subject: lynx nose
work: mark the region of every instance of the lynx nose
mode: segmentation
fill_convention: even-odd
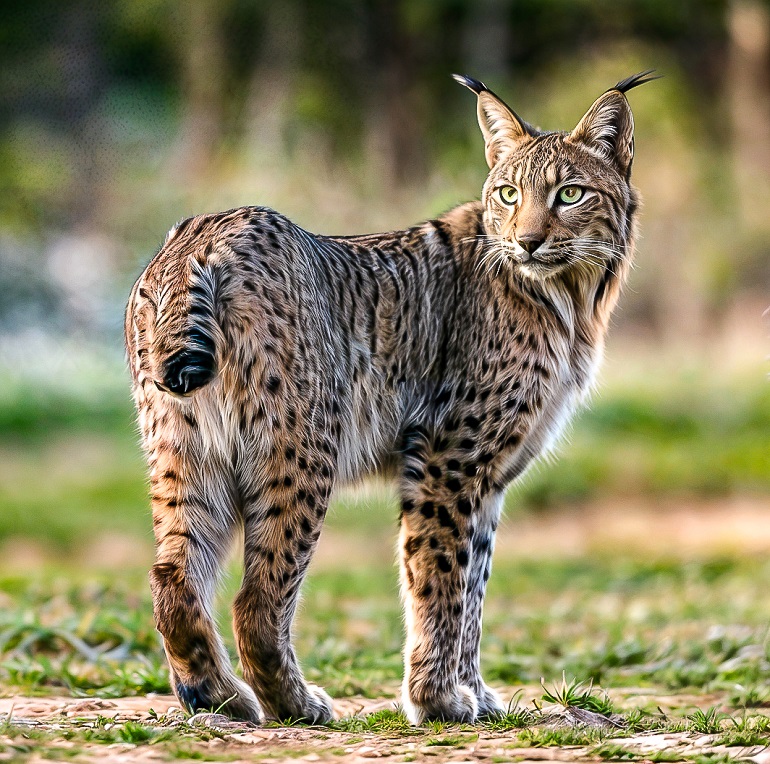
[[[517,242],[528,254],[532,254],[544,243],[544,239],[540,238],[540,234],[526,234],[516,238]]]

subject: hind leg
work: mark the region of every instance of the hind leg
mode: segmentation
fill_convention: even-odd
[[[150,452],[152,471],[153,520],[156,539],[156,561],[150,573],[156,624],[162,636],[171,672],[172,687],[179,700],[188,711],[218,709],[232,717],[259,722],[261,715],[259,705],[251,688],[235,676],[226,650],[212,617],[212,600],[218,573],[231,544],[233,533],[239,524],[234,511],[233,490],[227,478],[228,466],[213,462],[196,464],[193,453],[181,454],[177,446],[162,443]]]
[[[474,517],[475,523],[472,541],[465,599],[464,622],[459,667],[459,681],[473,690],[478,700],[478,712],[480,717],[488,717],[504,713],[505,709],[497,693],[484,683],[480,670],[480,642],[482,630],[482,615],[486,586],[491,570],[491,561],[494,544],[494,536],[502,509],[503,497],[500,493],[482,499],[478,514]]]
[[[333,719],[331,700],[322,689],[306,684],[291,643],[291,628],[299,597],[300,588],[320,533],[332,485],[332,461],[310,465],[290,447],[287,452],[292,455],[275,468],[279,470],[259,497],[244,508],[245,536],[245,570],[243,583],[234,603],[234,628],[245,680],[254,688],[267,717],[278,720],[302,720],[311,724],[325,723]]]

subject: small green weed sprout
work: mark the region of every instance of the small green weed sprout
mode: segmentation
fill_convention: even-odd
[[[687,716],[689,723],[689,727],[692,731],[704,734],[715,734],[722,731],[722,721],[728,718],[727,714],[721,712],[716,705],[707,709],[697,709],[692,713]]]
[[[593,687],[593,679],[587,683],[576,679],[567,682],[565,673],[563,674],[561,685],[555,684],[549,690],[541,677],[541,686],[543,690],[542,699],[547,702],[569,708],[578,708],[606,716],[614,713],[612,702],[606,692]]]
[[[490,717],[482,722],[483,726],[490,731],[503,732],[515,729],[522,729],[528,727],[535,721],[536,717],[532,711],[524,707],[521,703],[521,699],[523,691],[519,690],[512,698],[508,705],[506,713]]]

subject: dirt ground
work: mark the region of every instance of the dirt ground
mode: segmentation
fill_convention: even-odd
[[[704,761],[700,757],[770,764],[770,751],[766,746],[728,747],[716,744],[720,735],[689,732],[645,733],[614,738],[611,728],[602,738],[601,745],[528,746],[516,730],[501,732],[488,728],[452,727],[439,731],[415,730],[413,734],[396,731],[392,733],[343,732],[323,727],[258,727],[230,722],[216,714],[200,714],[185,726],[175,698],[163,694],[110,700],[92,699],[15,697],[0,699],[0,714],[16,735],[0,734],[0,742],[19,750],[19,729],[29,728],[30,736],[45,729],[52,735],[48,742],[23,760],[31,762],[60,758],[103,764],[162,761],[174,757],[225,761],[334,761],[349,764],[376,759],[386,762],[422,761],[493,762],[636,760],[659,761]],[[170,753],[162,744],[92,743],[68,739],[68,730],[98,727],[105,729],[129,722],[188,730],[180,735],[194,741],[193,751]],[[609,694],[626,708],[654,703],[664,714],[675,708],[698,706],[702,708],[719,703],[719,696],[705,695],[652,696],[648,689],[629,689]],[[394,699],[351,698],[334,702],[337,716],[349,718],[395,707]],[[527,687],[520,699],[524,705],[541,693],[540,687]],[[0,754],[0,761],[11,761],[16,754],[9,750]],[[511,697],[514,689],[503,690],[504,696]],[[623,752],[613,752],[613,746],[622,747]]]

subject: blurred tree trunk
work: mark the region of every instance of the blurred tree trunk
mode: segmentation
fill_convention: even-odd
[[[730,45],[728,75],[725,83],[729,99],[735,182],[741,222],[751,230],[766,230],[768,226],[768,204],[770,200],[770,83],[768,79],[768,65],[770,61],[770,12],[765,4],[756,0],[733,0],[729,7],[729,25]]]
[[[104,171],[109,151],[106,128],[98,109],[107,88],[107,68],[104,49],[99,35],[102,17],[99,6],[86,0],[63,5],[60,26],[56,31],[58,39],[57,56],[62,73],[61,108],[63,118],[73,139],[75,178],[67,194],[69,222],[74,226],[99,226],[104,197],[102,192],[108,178]]]
[[[249,156],[280,162],[287,156],[287,124],[291,117],[289,113],[293,105],[302,49],[303,25],[304,20],[298,0],[274,0],[267,4],[263,47],[250,81],[246,104],[244,145]]]
[[[181,68],[183,103],[182,121],[172,162],[177,173],[188,180],[203,175],[210,169],[223,133],[226,68],[225,44],[222,29],[223,13],[226,6],[222,0],[189,0],[176,13],[175,22],[178,32],[168,35],[176,46]]]
[[[385,188],[392,190],[405,183],[417,181],[425,176],[426,161],[421,106],[417,88],[416,53],[417,42],[412,34],[405,28],[401,3],[393,0],[373,0],[369,10],[369,42],[367,50],[370,57],[368,69],[372,74],[368,111],[367,140],[370,162],[380,174]]]
[[[508,72],[508,56],[512,48],[511,41],[512,33],[516,31],[509,22],[511,0],[479,0],[469,5],[463,32],[463,60],[467,68],[467,74],[491,82],[505,77]]]

